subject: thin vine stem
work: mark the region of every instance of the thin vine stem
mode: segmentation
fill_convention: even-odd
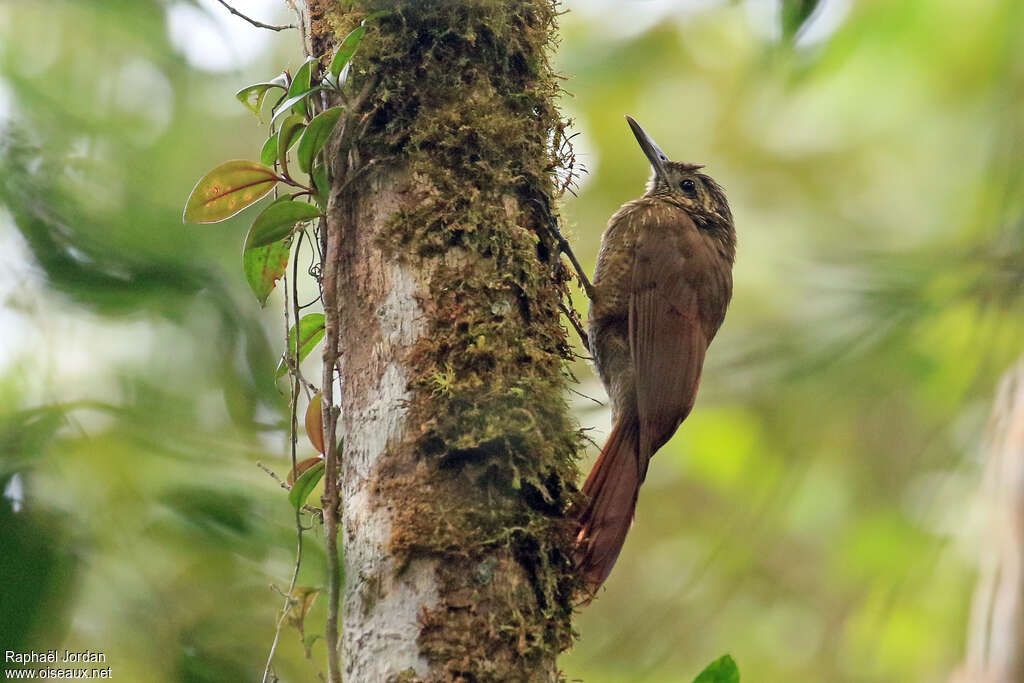
[[[292,383],[290,401],[290,418],[289,441],[292,473],[296,471],[298,430],[297,405],[301,387],[300,376],[298,371],[300,348],[298,295],[297,290],[299,253],[301,248],[301,233],[293,255],[293,271],[290,286],[287,274],[283,277],[283,288],[286,294],[285,301],[285,322],[286,340],[291,326],[291,319],[294,318],[295,340],[294,349],[286,349],[286,353],[292,352],[294,369],[292,373]],[[295,565],[284,604],[276,624],[275,633],[262,678],[262,683],[268,683],[273,660],[283,626],[294,601],[293,595],[301,566],[303,547],[303,535],[305,528],[302,524],[301,509],[295,508],[295,518],[297,541]]]
[[[328,683],[340,683],[339,634],[339,612],[341,588],[341,568],[338,558],[337,540],[339,528],[339,516],[340,498],[338,487],[340,466],[340,456],[337,439],[337,428],[339,412],[334,398],[334,376],[338,358],[340,322],[337,295],[337,268],[340,257],[340,236],[336,233],[338,226],[331,227],[328,220],[321,220],[321,229],[326,243],[321,290],[323,295],[325,318],[325,340],[323,370],[322,407],[324,414],[325,471],[322,504],[324,515],[328,579],[329,588],[325,634],[328,663]]]
[[[217,1],[228,10],[232,14],[246,21],[256,27],[278,32],[284,30],[297,28],[296,24],[277,25],[267,24],[251,18],[236,9],[224,0]]]

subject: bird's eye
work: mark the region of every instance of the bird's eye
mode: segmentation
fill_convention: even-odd
[[[680,186],[681,190],[688,194],[694,194],[696,186],[692,179],[687,178],[680,182]]]

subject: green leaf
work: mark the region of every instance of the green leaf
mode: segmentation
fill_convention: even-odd
[[[314,313],[303,316],[298,323],[299,335],[299,362],[306,358],[323,338],[325,333],[325,318],[323,313]],[[295,355],[296,332],[295,325],[289,330],[285,354],[290,357]],[[279,378],[287,373],[287,365],[282,357],[276,372],[276,377]]]
[[[362,26],[366,26],[370,23],[374,22],[381,17],[385,16],[394,12],[394,10],[382,10],[375,12],[368,15],[360,22]]]
[[[318,64],[318,60],[310,55],[297,71],[287,92],[289,100],[303,93],[307,93],[311,88],[313,66]],[[289,105],[289,108],[293,108],[295,113],[305,116],[307,113],[307,109],[302,97],[294,103]]]
[[[318,85],[288,98],[281,103],[277,108],[271,120],[272,125],[282,116],[290,112],[295,105],[310,95],[325,89],[323,85]]]
[[[278,159],[278,147],[279,133],[273,133],[264,144],[261,150],[261,162],[271,167]],[[289,145],[289,149],[294,147],[299,138],[294,137]]]
[[[314,158],[324,146],[343,111],[343,107],[333,107],[322,112],[313,119],[303,134],[298,150],[298,162],[302,171],[309,174]]]
[[[286,480],[289,487],[293,486],[296,479],[300,477],[305,472],[323,460],[322,456],[318,455],[313,457],[307,458],[297,462],[294,467],[290,470]]]
[[[246,237],[244,249],[247,250],[265,246],[279,241],[289,236],[298,222],[311,220],[321,216],[320,210],[315,206],[306,202],[289,200],[279,200],[267,206],[264,210],[254,221]]]
[[[819,4],[819,0],[783,0],[781,11],[782,34],[786,40],[792,40],[801,28],[811,16]]]
[[[261,306],[265,305],[270,294],[276,286],[276,281],[285,273],[289,259],[291,240],[287,239],[268,244],[262,247],[248,248],[243,249],[243,266],[247,281]]]
[[[254,84],[241,89],[235,95],[238,100],[255,114],[260,117],[261,109],[268,91],[273,88],[279,88],[286,91],[288,87],[287,78],[283,73],[271,81]]]
[[[347,35],[338,49],[331,63],[329,71],[337,83],[342,70],[355,53],[366,31],[365,25],[360,25]]]
[[[727,654],[721,657],[710,664],[694,679],[693,683],[740,683],[740,673],[737,666],[731,656]]]
[[[318,484],[324,473],[325,463],[322,461],[301,474],[296,481],[289,494],[289,500],[293,507],[297,510],[301,509],[317,484]]]
[[[312,178],[314,186],[317,192],[316,201],[322,210],[326,210],[330,189],[328,173],[326,166],[321,162],[315,164],[313,169]]]
[[[274,132],[265,142],[261,150],[260,157],[262,163],[268,166],[272,166],[277,159],[277,152],[278,134]]]
[[[352,68],[353,63],[351,61],[345,65],[340,74],[337,80],[337,86],[339,89],[344,86],[347,82]]]
[[[304,120],[304,116],[299,114],[292,114],[283,121],[278,132],[278,143],[277,158],[287,178],[287,153],[293,144],[298,140],[298,136],[305,127]]]
[[[272,168],[254,161],[234,160],[223,163],[209,172],[198,181],[188,197],[183,216],[184,222],[205,223],[218,222],[227,219],[260,199],[273,189],[279,178]]]

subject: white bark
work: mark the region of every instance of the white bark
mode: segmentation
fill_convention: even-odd
[[[324,511],[339,509],[345,584],[331,580],[331,604],[342,603],[343,629],[337,640],[336,618],[327,617],[328,648],[341,642],[341,669],[347,682],[556,680],[555,656],[571,642],[572,584],[565,516],[573,500],[577,435],[560,398],[565,349],[557,315],[563,277],[534,197],[549,198],[543,142],[559,124],[555,111],[538,100],[535,117],[502,119],[502,114],[519,111],[523,95],[554,92],[543,58],[555,14],[546,0],[517,6],[456,2],[451,9],[409,2],[401,19],[374,35],[387,66],[360,84],[363,95],[349,101],[353,128],[327,148],[337,167],[327,215],[323,289],[326,318],[324,404],[340,408],[340,491],[324,492]],[[465,77],[452,82],[447,50],[424,49],[417,21],[440,37],[466,29],[482,23],[509,55],[475,54],[471,39],[452,43],[465,51]],[[330,55],[352,3],[307,0],[310,54]],[[484,144],[489,157],[473,160],[473,131],[484,141],[521,129],[507,146]],[[335,560],[331,541],[336,517],[325,513],[329,565]],[[405,125],[413,141],[400,155],[391,152]],[[526,414],[534,428],[526,431],[511,417]],[[334,464],[330,437],[326,438],[328,470]],[[373,64],[372,41],[360,53]],[[324,424],[329,433],[337,411],[332,409]],[[478,326],[486,326],[488,334],[469,335]],[[463,91],[473,106],[462,112]],[[508,82],[504,90],[495,88],[494,78]],[[331,376],[337,355],[338,382]]]
[[[407,438],[406,405],[411,398],[405,358],[426,329],[416,295],[425,295],[426,269],[385,261],[374,241],[380,228],[397,208],[400,191],[395,176],[375,177],[359,196],[372,199],[360,201],[350,220],[341,219],[349,245],[341,275],[342,321],[341,349],[343,433],[345,437],[341,469],[342,532],[345,567],[342,660],[347,681],[382,681],[410,669],[425,677],[429,666],[417,648],[418,617],[422,609],[437,604],[436,561],[416,560],[398,574],[389,547],[394,509],[393,501],[379,500],[376,489],[378,470],[389,449]]]

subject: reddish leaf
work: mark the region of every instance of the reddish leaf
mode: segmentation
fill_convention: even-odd
[[[257,201],[271,191],[279,179],[274,170],[258,162],[243,160],[233,160],[221,164],[202,177],[193,189],[187,201],[183,217],[184,222],[203,223],[211,223],[225,220]]]
[[[291,243],[290,238],[260,247],[244,249],[243,254],[243,266],[248,283],[262,306],[266,304],[267,299],[275,287],[277,281],[285,273],[289,259]]]
[[[309,440],[315,449],[323,455],[325,452],[323,433],[324,425],[322,411],[322,395],[319,391],[310,401],[305,416],[305,426]]]
[[[295,479],[301,477],[302,474],[324,459],[320,456],[314,456],[297,462],[294,469],[290,471],[287,477],[287,482],[289,486],[293,486]]]

